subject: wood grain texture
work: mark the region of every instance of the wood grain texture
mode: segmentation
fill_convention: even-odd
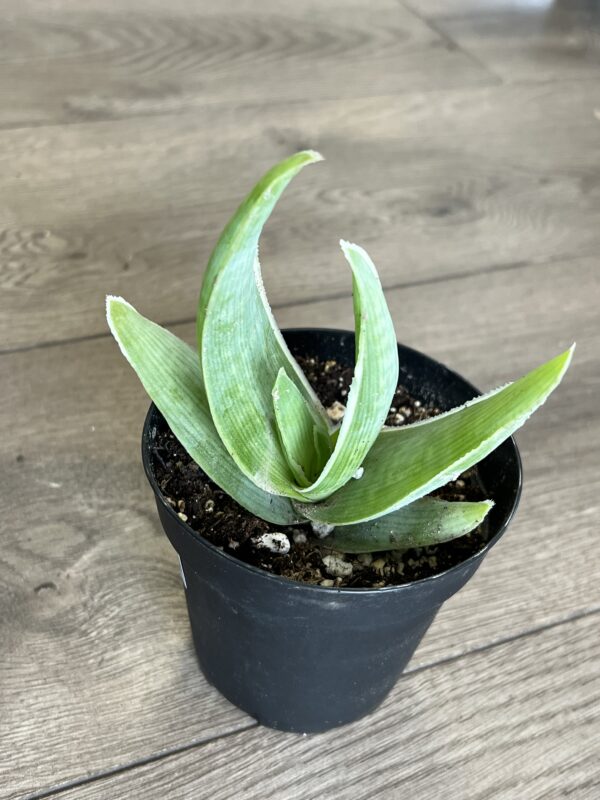
[[[565,90],[557,85],[507,87],[265,107],[234,107],[180,116],[38,129],[0,132],[0,165],[5,190],[0,201],[0,350],[106,331],[102,299],[105,293],[122,294],[159,322],[193,317],[201,273],[223,224],[261,172],[284,155],[307,146],[319,148],[329,160],[304,172],[289,190],[265,230],[261,251],[270,298],[276,304],[303,301],[348,291],[351,280],[336,243],[342,236],[368,247],[386,286],[438,278],[513,263],[539,263],[573,254],[597,252],[600,241],[596,222],[600,208],[600,124],[593,114],[597,94],[594,82],[581,82]]]
[[[62,794],[63,799],[94,800],[101,798],[200,798],[253,800],[270,796],[292,800],[311,800],[316,797],[334,797],[338,800],[393,800],[404,795],[417,800],[446,797],[468,800],[553,800],[560,797],[593,800],[600,790],[600,770],[597,756],[600,745],[600,640],[597,634],[598,619],[596,615],[403,678],[379,711],[360,723],[318,736],[301,737],[258,728]]]
[[[18,800],[58,791],[55,798],[336,798],[502,800],[596,800],[600,793],[598,519],[600,487],[600,377],[599,162],[598,2],[583,0],[532,3],[525,0],[248,0],[0,0],[0,519],[0,799]],[[308,146],[320,149],[329,160],[299,177],[267,225],[261,248],[267,287],[281,325],[352,325],[350,280],[336,242],[343,236],[366,246],[380,269],[401,341],[437,356],[485,390],[523,372],[578,340],[574,364],[564,384],[518,436],[525,464],[525,491],[516,521],[467,587],[444,606],[397,688],[376,715],[344,730],[308,740],[265,731],[219,696],[200,676],[194,656],[176,556],[160,529],[139,459],[139,437],[148,399],[105,331],[103,294],[121,293],[158,322],[192,319],[203,266],[222,226],[254,180],[277,159]],[[176,323],[174,330],[192,342],[193,325]]]
[[[365,96],[447,86],[460,86],[496,82],[489,72],[447,42],[407,9],[389,0],[376,0],[368,4],[338,2],[327,4],[267,0],[252,5],[231,0],[221,3],[152,4],[149,8],[97,1],[90,3],[65,3],[54,9],[35,4],[20,11],[12,2],[10,18],[4,22],[6,44],[0,57],[0,91],[4,100],[0,109],[0,128],[63,123],[177,112],[193,107],[201,111],[211,104],[233,104]]]
[[[160,531],[139,461],[139,437],[146,403],[141,387],[111,340],[104,338],[0,356],[0,379],[4,392],[3,436],[0,445],[0,507],[4,528],[0,565],[0,640],[2,644],[0,783],[10,799],[248,725],[249,720],[226,703],[199,676],[193,655],[176,559]],[[514,377],[578,339],[579,348],[571,374],[546,407],[528,423],[521,436],[527,484],[521,510],[506,539],[490,555],[472,583],[443,609],[412,663],[413,669],[600,607],[596,521],[600,474],[597,452],[600,330],[596,305],[590,301],[597,287],[597,265],[591,258],[388,292],[399,338],[438,357],[486,388]],[[281,309],[278,315],[281,325],[351,325],[351,298]],[[192,341],[193,325],[176,326],[177,332]]]
[[[492,2],[453,0],[408,0],[408,7],[415,10],[425,19],[432,20],[432,27],[460,47],[462,51],[471,54],[494,74],[508,81],[546,81],[597,77],[600,71],[600,7],[595,0],[555,0],[543,3],[514,2],[514,0],[496,0]]]

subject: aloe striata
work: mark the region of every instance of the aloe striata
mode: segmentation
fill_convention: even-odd
[[[315,529],[329,534],[329,546],[346,553],[388,550],[435,543],[463,535],[482,523],[493,502],[446,502],[426,496],[486,456],[521,426],[559,384],[570,362],[573,347],[514,382],[440,416],[399,428],[383,427],[398,381],[398,358],[394,328],[375,267],[366,252],[356,244],[340,243],[352,273],[356,340],[356,362],[345,414],[340,424],[334,426],[284,342],[265,295],[258,258],[259,233],[287,184],[305,166],[322,159],[318,152],[303,151],[276,165],[260,180],[227,224],[209,260],[200,295],[197,316],[197,353],[171,333],[147,319],[120,297],[107,297],[107,319],[113,335],[150,396],[185,449],[211,479],[251,513],[278,526],[310,521]]]

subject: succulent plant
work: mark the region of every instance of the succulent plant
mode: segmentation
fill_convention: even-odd
[[[339,424],[333,424],[285,343],[266,298],[258,257],[258,242],[263,226],[288,183],[304,166],[322,159],[317,152],[303,151],[283,161],[266,173],[239,207],[221,235],[206,267],[197,310],[197,351],[139,313],[121,297],[107,297],[107,319],[113,335],[150,396],[187,452],[213,481],[253,515],[280,526],[309,522],[322,535],[329,535],[331,546],[343,552],[367,552],[436,543],[463,535],[482,523],[493,502],[448,502],[427,496],[485,457],[524,423],[561,381],[571,359],[573,347],[518,380],[439,416],[396,428],[384,427],[398,380],[398,354],[394,328],[375,267],[362,247],[342,241],[340,246],[352,272],[356,343],[355,367],[344,416]]]

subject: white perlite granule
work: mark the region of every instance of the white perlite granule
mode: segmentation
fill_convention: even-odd
[[[311,526],[314,533],[318,538],[324,538],[328,536],[333,530],[335,526],[324,523],[311,522]]]
[[[323,556],[322,560],[327,573],[333,577],[349,577],[353,571],[353,567],[351,563],[344,560],[344,558],[338,555],[331,554],[329,555]]]
[[[259,548],[266,549],[273,553],[283,555],[289,553],[290,549],[290,542],[286,534],[279,532],[275,532],[271,533],[265,533],[257,537],[252,539],[253,544]]]

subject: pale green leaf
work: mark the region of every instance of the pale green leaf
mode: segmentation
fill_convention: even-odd
[[[264,291],[256,250],[259,234],[278,197],[294,175],[304,166],[319,159],[317,153],[299,153],[283,162],[268,173],[251,193],[226,228],[211,259],[200,299],[198,329],[204,383],[214,423],[224,444],[243,473],[267,492],[298,498],[295,479],[280,445],[271,395],[279,370],[283,367],[306,401],[317,424],[329,425],[325,413],[296,361],[291,355],[275,322]]]
[[[277,352],[278,359],[326,425],[330,423],[326,413],[300,367],[290,353],[274,318],[265,294],[258,262],[258,243],[263,228],[280,196],[293,178],[307,165],[323,160],[322,155],[314,150],[301,151],[282,161],[269,170],[252,189],[225,227],[211,255],[204,274],[197,310],[196,329],[199,354],[202,360],[202,346],[205,320],[215,283],[227,268],[227,279],[234,282],[237,277],[245,280],[245,286],[239,285],[239,303],[247,301],[255,307],[262,329],[268,323],[271,329],[270,348]],[[204,368],[201,360],[201,373]]]
[[[287,458],[289,466],[300,486],[305,486],[313,481],[324,461],[320,463],[316,445],[316,427],[314,417],[301,393],[282,367],[279,372],[272,393],[276,422],[283,451]],[[327,431],[321,432],[327,438]]]
[[[370,521],[352,525],[336,527],[330,535],[320,543],[323,545],[344,553],[360,553],[390,550],[398,550],[433,545],[465,535],[480,525],[494,504],[490,501],[474,502],[449,502],[441,499],[425,497],[389,514]]]
[[[398,357],[395,332],[381,285],[374,265],[366,252],[359,246],[342,241],[341,246],[353,272],[353,288],[356,336],[356,363],[345,412],[333,452],[316,481],[300,493],[308,500],[315,502],[327,497],[348,482],[358,470],[385,422],[398,381]]]
[[[203,329],[207,310],[215,283],[226,266],[231,267],[233,262],[240,262],[240,269],[251,271],[261,232],[277,201],[291,180],[304,166],[324,159],[317,151],[308,150],[299,152],[280,162],[268,171],[253,188],[241,204],[224,229],[212,253],[205,271],[198,304],[196,325],[199,354],[202,352]]]
[[[327,461],[335,444],[335,440],[337,435],[337,430],[331,435],[320,426],[315,424],[313,427],[313,434],[314,444],[317,461],[321,468]]]
[[[383,429],[364,462],[364,473],[360,480],[351,481],[321,504],[298,504],[299,510],[311,520],[325,524],[342,525],[373,519],[405,506],[448,482],[486,456],[521,426],[559,384],[571,360],[574,347],[534,370],[515,382],[472,401],[440,416],[404,427]]]
[[[174,434],[189,454],[212,480],[239,503],[255,515],[272,523],[284,525],[296,522],[299,518],[288,499],[267,493],[255,485],[241,473],[222,443],[212,421],[201,380],[197,354],[186,344],[169,332],[142,316],[122,298],[107,297],[107,318],[111,331],[124,355],[136,372],[150,397],[164,416]]]

